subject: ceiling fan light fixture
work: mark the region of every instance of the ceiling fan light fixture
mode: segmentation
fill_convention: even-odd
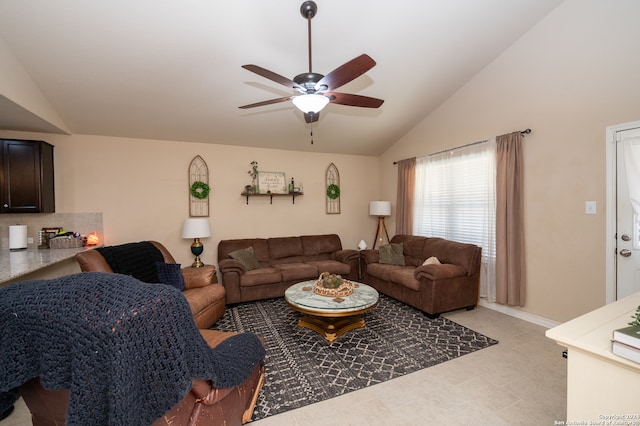
[[[330,101],[328,97],[318,94],[306,94],[293,97],[292,102],[298,109],[304,113],[317,113],[321,111]]]

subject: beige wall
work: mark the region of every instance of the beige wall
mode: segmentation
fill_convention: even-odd
[[[188,265],[194,261],[189,248],[191,241],[180,237],[183,220],[189,216],[188,201],[188,165],[199,154],[209,166],[211,192],[210,197],[210,221],[213,237],[203,240],[205,248],[202,258],[207,264],[217,264],[217,244],[222,239],[253,237],[269,237],[324,233],[338,233],[345,248],[355,248],[363,237],[371,246],[377,222],[368,216],[368,202],[379,198],[378,159],[373,157],[307,153],[206,144],[79,135],[43,135],[14,132],[0,132],[1,137],[41,138],[55,145],[56,211],[61,212],[103,212],[104,244],[116,244],[147,239],[155,239],[165,244],[178,262]],[[268,198],[251,198],[248,205],[240,194],[250,179],[247,172],[253,159],[259,162],[259,170],[285,172],[288,180],[292,176],[304,185],[304,195],[297,197],[294,205],[289,197],[275,198],[271,205]],[[331,161],[338,167],[341,179],[341,214],[327,215],[325,208],[325,172]]]
[[[384,154],[381,157],[382,197],[395,197],[396,169],[392,161],[422,155],[530,127],[534,131],[524,139],[527,281],[527,301],[523,311],[556,321],[564,321],[605,304],[605,130],[607,126],[640,120],[640,56],[636,55],[640,34],[637,18],[640,14],[640,2],[629,0],[602,1],[594,0],[567,0]],[[585,203],[589,200],[597,201],[597,215],[585,215]]]

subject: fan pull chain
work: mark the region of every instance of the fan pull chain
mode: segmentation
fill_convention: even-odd
[[[310,130],[311,144],[312,145],[314,144],[313,135],[313,125],[311,122],[310,126]]]

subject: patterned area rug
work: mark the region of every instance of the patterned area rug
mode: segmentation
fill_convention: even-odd
[[[314,331],[297,326],[297,320],[303,315],[290,308],[282,298],[239,304],[228,307],[224,316],[211,328],[223,331],[254,332],[263,337],[267,348],[265,381],[252,418],[256,420],[331,398],[432,366],[498,343],[497,341],[475,332],[445,318],[429,319],[419,311],[393,299],[381,295],[379,305],[364,316],[366,324],[364,328],[348,331],[331,344]]]

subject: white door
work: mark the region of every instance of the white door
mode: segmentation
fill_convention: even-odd
[[[640,127],[616,132],[616,183],[617,212],[616,223],[616,299],[620,299],[630,294],[640,291],[640,214],[635,212],[630,201],[628,184],[637,189],[640,185],[640,177],[629,177],[625,165],[625,146],[632,142],[636,149],[640,150]],[[628,154],[627,161],[631,158]]]

